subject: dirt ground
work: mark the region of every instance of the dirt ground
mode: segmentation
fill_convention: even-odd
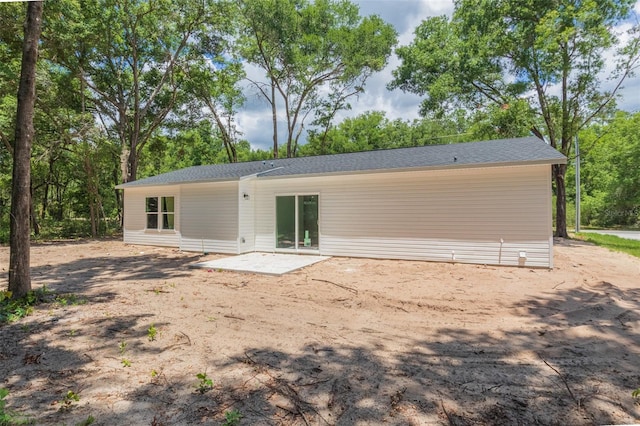
[[[38,306],[32,316],[0,327],[0,386],[9,389],[8,408],[30,416],[38,424],[77,424],[92,416],[99,425],[146,425],[223,424],[230,413],[240,413],[242,425],[281,425],[580,424],[616,424],[640,422],[640,407],[630,395],[640,384],[640,259],[576,241],[556,241],[554,270],[346,258],[334,258],[280,277],[189,268],[194,262],[222,256],[182,253],[174,249],[131,246],[112,240],[38,244],[32,250],[34,288],[46,285],[55,301]],[[1,281],[6,282],[9,252],[7,247],[0,248]],[[200,389],[197,374],[207,374]],[[71,390],[79,399],[64,399]]]

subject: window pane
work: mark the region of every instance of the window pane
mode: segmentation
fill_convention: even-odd
[[[147,229],[157,229],[158,227],[158,215],[154,213],[150,213],[148,214],[147,215]]]
[[[162,212],[165,212],[174,213],[174,197],[162,197]]]
[[[150,197],[146,198],[146,212],[158,212],[158,198],[156,197]]]
[[[318,240],[319,233],[318,230],[318,195],[305,195],[303,196],[298,196],[298,248],[319,249]]]
[[[174,229],[174,214],[163,214],[163,229]]]
[[[278,196],[276,199],[276,248],[295,248],[295,196]]]

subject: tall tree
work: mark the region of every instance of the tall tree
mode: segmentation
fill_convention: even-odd
[[[74,4],[75,10],[64,11],[69,18],[79,19],[83,24],[83,31],[63,45],[72,55],[67,57],[65,65],[81,77],[83,86],[91,93],[89,110],[95,113],[113,138],[120,141],[122,181],[126,182],[136,180],[140,153],[152,136],[172,114],[178,114],[179,108],[186,100],[182,85],[186,68],[198,57],[192,47],[205,22],[211,19],[214,1],[168,0],[88,0]]]
[[[615,27],[628,17],[635,0],[580,1],[576,0],[455,0],[453,18],[438,17],[427,19],[416,29],[414,42],[396,50],[403,64],[394,71],[394,80],[389,87],[425,95],[422,112],[440,112],[453,107],[481,108],[491,105],[508,107],[523,99],[529,106],[525,111],[519,103],[517,108],[531,117],[530,131],[570,157],[576,133],[595,118],[614,108],[617,93],[625,79],[633,74],[638,65],[640,46],[637,26],[630,30],[627,44],[622,44]],[[567,165],[553,165],[556,196],[556,236],[567,237],[565,176]],[[613,82],[610,90],[602,90],[601,79],[604,72],[609,72]],[[609,63],[605,62],[605,53],[615,57]],[[614,61],[616,67],[608,67]]]
[[[360,18],[358,7],[347,0],[319,0],[312,2],[305,0],[241,0],[240,4],[246,30],[241,42],[243,55],[248,61],[265,71],[266,82],[252,79],[252,82],[271,107],[273,128],[273,154],[277,157],[279,144],[278,135],[278,109],[282,107],[286,129],[286,156],[295,156],[306,117],[321,108],[327,112],[318,116],[332,119],[336,109],[349,108],[346,99],[361,92],[369,76],[384,67],[396,41],[396,34],[392,27],[376,16]],[[322,89],[331,95],[322,95]]]
[[[194,66],[189,70],[187,84],[189,92],[206,107],[207,115],[211,116],[223,143],[227,158],[230,163],[238,162],[238,139],[239,133],[235,125],[234,118],[238,108],[244,104],[245,97],[238,83],[246,76],[239,60],[229,60],[219,53],[211,55],[206,53],[200,66]]]
[[[10,233],[10,244],[9,289],[14,298],[24,297],[31,289],[30,264],[30,210],[31,200],[30,189],[31,167],[30,162],[32,141],[34,133],[33,120],[36,95],[36,69],[43,11],[43,1],[31,1],[27,7],[27,17],[25,27],[21,70],[17,101],[17,113],[15,133],[13,170],[12,181],[12,195]]]

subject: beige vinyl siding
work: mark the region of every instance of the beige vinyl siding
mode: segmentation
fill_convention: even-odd
[[[471,263],[551,267],[551,235],[550,176],[549,165],[541,166],[521,166],[468,169],[314,177],[291,179],[261,179],[257,180],[256,215],[256,251],[273,251],[275,246],[275,195],[319,193],[320,253],[326,255],[335,255],[465,262]],[[520,252],[526,252],[526,259],[519,259]]]
[[[160,246],[179,247],[180,241],[180,215],[179,211],[180,201],[180,188],[177,186],[156,186],[158,187],[129,188],[124,191],[124,223],[123,238],[124,242],[130,244]],[[174,230],[164,230],[146,229],[146,216],[145,205],[147,197],[166,197],[173,196],[175,209],[174,216]]]
[[[239,222],[238,231],[238,253],[252,252],[255,248],[255,176],[239,180],[238,203],[238,218]]]
[[[238,181],[230,182],[182,185],[181,194],[181,240],[180,249],[187,251],[196,251],[222,253],[238,253]]]

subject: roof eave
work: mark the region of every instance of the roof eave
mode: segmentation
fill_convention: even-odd
[[[210,183],[231,182],[238,181],[246,176],[242,176],[242,177],[211,179],[189,180],[171,182],[149,183],[148,184],[144,183],[136,184],[137,181],[126,183],[120,184],[114,187],[116,189],[121,189],[142,188],[162,186],[171,186],[187,184]],[[250,177],[252,175],[249,175],[246,177]]]
[[[459,169],[484,168],[541,165],[567,164],[567,158],[558,158],[556,159],[551,159],[524,161],[497,162],[457,164],[455,163],[431,166],[393,168],[343,171],[315,173],[310,173],[292,174],[272,176],[256,176],[261,179],[283,179],[295,177],[313,177],[324,176],[353,175],[379,173],[408,172],[415,171],[433,171]]]

